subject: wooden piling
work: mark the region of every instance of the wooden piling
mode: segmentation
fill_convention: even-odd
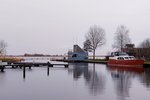
[[[24,65],[23,67],[23,78],[25,78],[26,74],[26,69]]]
[[[47,76],[49,76],[49,66],[47,66]]]
[[[14,65],[12,65],[12,68],[14,68]]]

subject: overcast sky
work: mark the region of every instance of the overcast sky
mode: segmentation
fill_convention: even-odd
[[[112,50],[112,46],[114,39],[114,35],[116,28],[120,25],[124,25],[130,30],[129,35],[135,45],[137,45],[145,39],[150,37],[150,0],[0,0],[0,40],[4,40],[8,45],[7,50],[7,54],[17,54],[32,53],[55,54],[64,54],[70,49],[72,49],[73,44],[78,43],[82,48],[84,39],[87,32],[90,26],[95,25],[100,26],[105,29],[107,42],[106,45],[96,50],[97,54],[102,54]]]

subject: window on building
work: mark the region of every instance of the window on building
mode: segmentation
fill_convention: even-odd
[[[72,57],[77,57],[77,54],[73,54]]]

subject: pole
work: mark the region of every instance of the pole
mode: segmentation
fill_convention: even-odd
[[[47,67],[47,76],[49,76],[49,64]]]
[[[26,70],[25,72],[26,69],[24,65],[23,68],[23,77],[25,80],[25,75],[26,77],[25,73],[26,75]]]

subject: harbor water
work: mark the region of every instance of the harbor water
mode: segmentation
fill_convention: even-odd
[[[5,69],[5,72],[0,72],[0,100],[149,100],[150,98],[150,69],[145,67],[144,71],[129,70],[115,69],[110,68],[105,65],[101,64],[75,63],[70,63],[68,68],[54,66],[54,67],[49,69],[49,75],[47,75],[47,67],[45,66],[36,67],[32,67],[32,69],[26,69],[26,76],[25,80],[22,76],[22,72],[23,73],[22,69],[13,69],[9,68]],[[58,63],[56,62],[51,62],[54,63]]]

